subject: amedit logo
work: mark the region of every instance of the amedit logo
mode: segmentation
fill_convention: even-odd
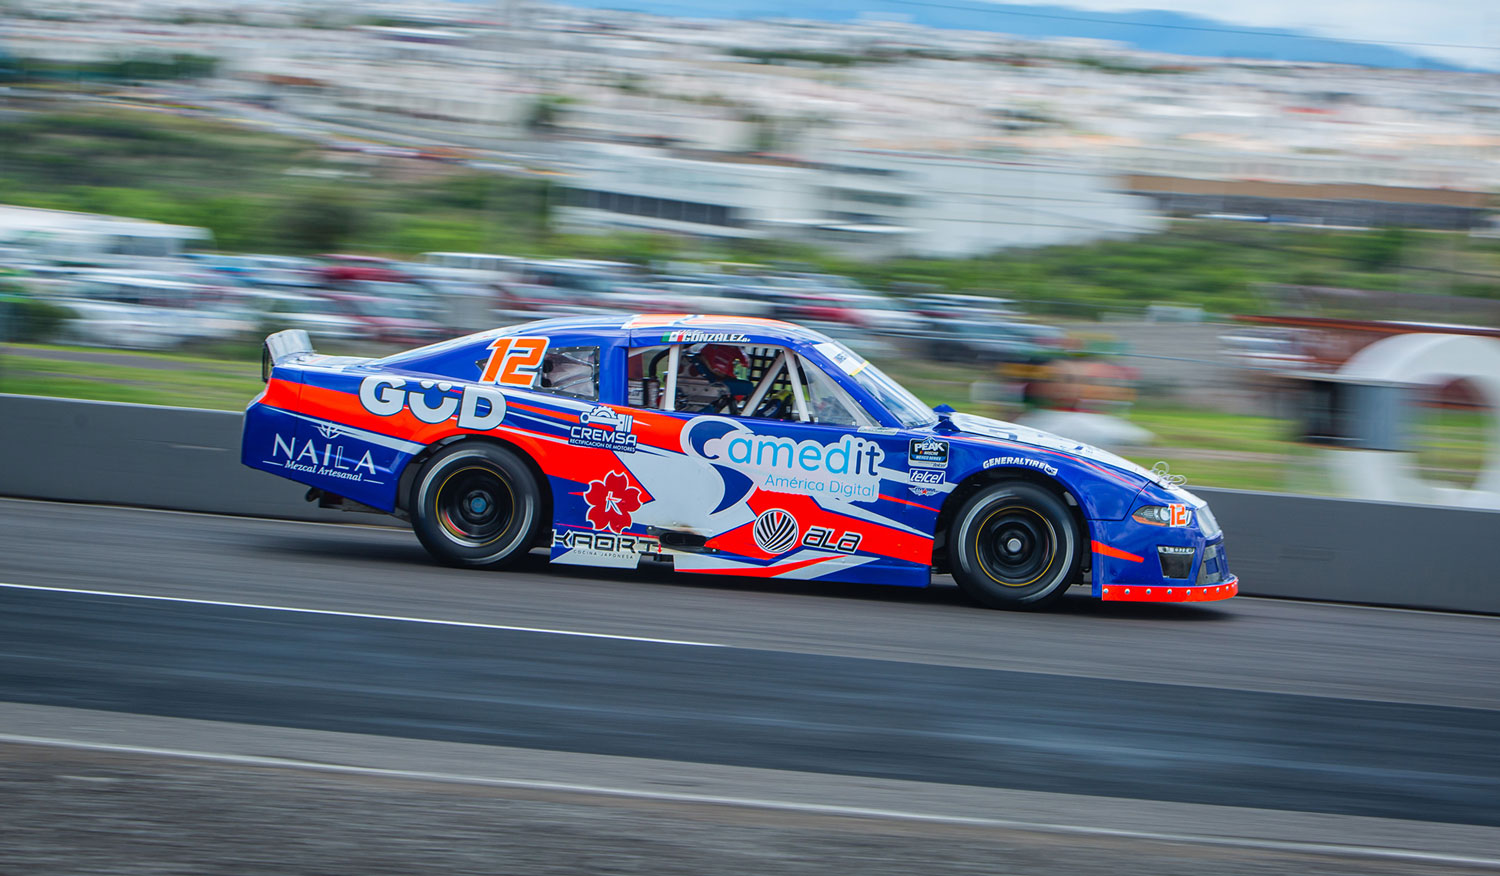
[[[879,497],[880,465],[886,455],[877,443],[858,436],[845,435],[829,445],[810,439],[797,441],[789,437],[759,433],[734,420],[709,416],[690,420],[682,434],[682,446],[685,453],[740,473],[759,489],[848,501],[876,501]]]

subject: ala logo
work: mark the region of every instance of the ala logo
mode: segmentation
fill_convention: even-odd
[[[619,411],[600,405],[579,414],[579,425],[571,427],[569,435],[569,445],[592,447],[634,453],[638,447],[638,437],[632,433],[634,416]]]
[[[771,509],[761,513],[756,519],[752,531],[757,546],[767,554],[778,555],[788,551],[798,543],[801,528],[792,514],[782,509]]]
[[[720,417],[699,417],[689,421],[682,434],[682,446],[685,453],[742,474],[755,486],[770,491],[808,495],[848,501],[873,501],[879,499],[880,465],[886,455],[877,443],[855,435],[845,435],[831,445],[812,440],[795,441],[790,437],[759,434],[750,430],[740,422]]]
[[[482,431],[493,429],[503,422],[506,412],[506,398],[497,390],[445,381],[423,380],[413,382],[401,377],[386,375],[372,375],[364,378],[359,388],[359,399],[365,410],[378,416],[393,416],[408,408],[416,419],[424,423],[435,425],[457,417],[457,427],[464,429]],[[451,393],[455,388],[461,389],[458,397]]]

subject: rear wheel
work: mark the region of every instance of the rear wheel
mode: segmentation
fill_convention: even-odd
[[[437,559],[450,565],[474,567],[507,565],[526,553],[533,543],[542,505],[539,489],[529,468],[515,452],[492,444],[464,443],[442,450],[425,464],[413,484],[410,507],[413,529],[425,548]]]
[[[1049,490],[1026,482],[1001,482],[985,488],[965,502],[953,522],[948,536],[949,569],[964,592],[981,604],[995,608],[1040,608],[1059,601],[1076,578],[1081,556],[1078,529],[1066,504]]]

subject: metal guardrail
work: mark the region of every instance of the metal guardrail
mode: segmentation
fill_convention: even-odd
[[[239,464],[240,413],[0,394],[0,495],[307,520],[397,523],[393,518],[320,509],[304,500],[304,487]],[[1500,584],[1493,580],[1491,559],[1483,552],[1500,530],[1500,512],[1226,490],[1194,488],[1211,504],[1224,530],[1231,567],[1240,578],[1242,594],[1500,614]]]

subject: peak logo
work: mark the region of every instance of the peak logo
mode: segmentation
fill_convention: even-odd
[[[949,445],[947,441],[930,437],[909,439],[908,461],[909,467],[915,468],[947,469],[949,454]]]

